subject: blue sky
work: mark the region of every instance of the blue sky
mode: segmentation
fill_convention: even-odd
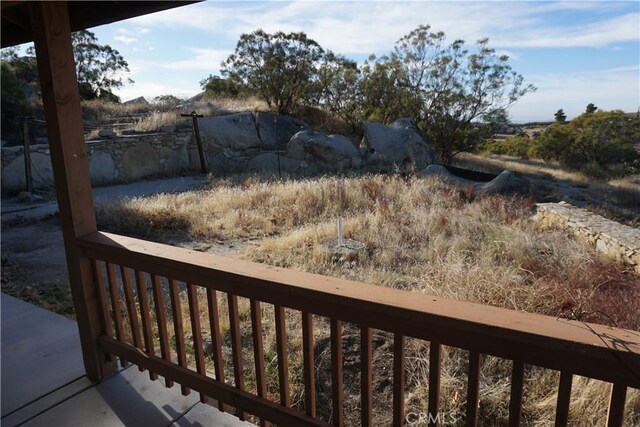
[[[324,47],[362,62],[371,53],[382,54],[389,51],[397,39],[421,24],[430,24],[433,30],[444,31],[450,41],[461,38],[469,42],[489,36],[491,47],[510,55],[513,68],[539,89],[536,93],[525,96],[510,110],[513,121],[551,120],[557,108],[563,108],[570,118],[581,113],[590,101],[605,110],[618,109],[635,112],[640,105],[640,2],[593,1],[589,2],[482,2],[460,1],[449,2],[361,1],[304,1],[220,2],[209,1],[92,29],[102,43],[107,43],[121,52],[130,65],[132,78],[136,82],[118,91],[123,100],[144,96],[148,98],[169,93],[185,97],[198,93],[200,80],[219,71],[220,64],[233,50],[240,34],[261,28],[267,31],[304,31]]]

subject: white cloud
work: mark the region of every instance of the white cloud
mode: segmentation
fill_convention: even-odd
[[[120,34],[114,36],[114,40],[124,43],[125,45],[129,45],[138,41],[138,39],[134,37],[130,37],[126,35]]]
[[[640,14],[633,13],[589,25],[569,25],[559,28],[526,29],[515,36],[511,35],[504,39],[498,38],[492,41],[499,46],[514,47],[602,47],[620,42],[640,40]]]
[[[134,18],[128,21],[132,23],[140,24],[142,28],[146,28],[154,26],[168,29],[172,29],[185,27],[195,29],[208,31],[218,29],[222,24],[229,23],[229,13],[227,8],[212,5],[212,3],[206,4],[202,3],[188,6],[184,6],[155,13]]]
[[[640,106],[640,66],[635,65],[594,71],[588,71],[572,73],[547,73],[528,76],[528,80],[538,88],[537,92],[525,96],[512,107],[511,114],[515,121],[552,120],[554,112],[559,108],[563,108],[568,117],[572,118],[582,113],[588,103],[592,102],[602,110],[622,109],[627,112],[635,112]]]
[[[165,62],[157,62],[153,65],[166,69],[173,70],[204,70],[210,72],[219,71],[221,62],[225,60],[232,52],[228,50],[205,49],[197,48],[186,48],[195,53],[194,57],[190,59],[177,61]]]
[[[503,48],[524,47],[601,47],[616,43],[639,39],[640,14],[632,13],[600,21],[591,25],[559,23],[549,20],[547,14],[562,11],[616,11],[620,4],[599,2],[563,2],[547,3],[514,1],[497,4],[492,2],[394,2],[295,1],[291,2],[237,2],[232,5],[215,2],[201,3],[136,18],[135,22],[146,27],[156,26],[169,29],[189,28],[209,33],[223,34],[231,40],[236,40],[240,34],[261,28],[267,31],[304,31],[323,46],[344,54],[366,54],[388,50],[397,40],[420,24],[431,23],[434,30],[442,30],[451,38],[461,38],[472,42],[487,35],[492,41],[492,45]]]

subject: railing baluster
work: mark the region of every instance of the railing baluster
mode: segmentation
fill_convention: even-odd
[[[104,278],[104,272],[105,266],[103,261],[93,260],[94,275],[97,283],[97,293],[99,300],[99,306],[101,309],[101,318],[102,326],[106,335],[113,338],[113,322],[110,317],[107,297],[106,292],[106,284]],[[113,361],[113,355],[106,353],[105,356],[107,361]]]
[[[112,311],[114,319],[116,340],[123,341],[124,337],[122,315],[120,302],[121,296],[119,291],[119,287],[117,283],[114,264],[107,263],[107,276],[109,287],[109,291],[112,307]],[[128,366],[128,362],[121,358],[120,361],[122,367]]]
[[[608,410],[607,421],[607,427],[617,427],[622,426],[624,418],[624,410],[626,399],[627,387],[623,385],[619,385],[613,384],[612,386]]]
[[[228,294],[228,306],[230,322],[231,342],[233,359],[235,387],[241,390],[244,390],[244,382],[242,358],[240,327],[238,307],[238,300],[236,295]],[[246,419],[246,413],[240,408],[236,408],[238,411],[238,418],[243,421]]]
[[[372,332],[370,328],[362,326],[361,329],[361,424],[363,427],[372,425]]]
[[[169,279],[169,287],[175,336],[176,346],[176,351],[179,365],[186,368],[187,366],[184,335],[182,316],[178,285],[177,281],[173,279]],[[184,396],[189,395],[190,391],[186,386],[181,385],[181,391]]]
[[[466,420],[466,427],[475,427],[477,424],[479,390],[480,353],[472,351],[469,354],[468,384],[467,391]]]
[[[129,324],[131,332],[134,347],[142,349],[142,341],[140,333],[136,304],[131,281],[130,270],[126,267],[120,266],[122,280],[125,298],[129,320]],[[138,368],[141,373],[143,368],[139,366]]]
[[[207,289],[207,299],[211,334],[213,355],[214,367],[216,380],[225,384],[224,367],[224,363],[222,357],[221,337],[218,305],[217,298],[217,292],[212,289]],[[218,401],[218,407],[220,411],[225,411],[224,402]]]
[[[343,359],[342,336],[342,320],[331,319],[330,323],[331,335],[331,360],[332,382],[332,396],[333,418],[333,424],[337,426],[344,426],[344,410],[343,387]]]
[[[557,401],[555,425],[556,427],[565,426],[568,424],[570,403],[571,392],[573,375],[569,372],[563,371],[561,373],[558,393],[557,397]]]
[[[206,376],[206,368],[204,359],[203,342],[199,313],[199,308],[197,296],[197,289],[195,285],[191,284],[187,284],[187,292],[193,339],[193,345],[197,372],[205,376]],[[202,403],[206,403],[206,396],[200,392],[200,400]]]
[[[153,297],[156,315],[157,327],[158,327],[161,355],[164,360],[171,361],[171,356],[169,348],[169,342],[167,328],[163,291],[161,281],[159,276],[152,274],[152,283]],[[167,387],[172,387],[174,383],[169,378],[165,378],[165,383]]]
[[[428,426],[436,426],[437,424],[439,409],[441,359],[441,345],[437,342],[431,340],[429,350],[429,386],[428,409]]]
[[[274,306],[276,330],[276,340],[278,364],[279,385],[280,393],[280,401],[282,406],[290,407],[290,394],[288,368],[288,360],[286,320],[284,307],[280,306]]]
[[[138,297],[140,305],[141,319],[145,350],[146,354],[154,355],[155,353],[153,338],[153,333],[151,324],[149,302],[145,275],[143,271],[135,270],[135,277],[138,293]],[[149,376],[151,380],[156,380],[158,375],[153,372],[149,371]]]
[[[303,353],[303,363],[304,367],[303,371],[305,392],[305,404],[306,414],[313,417],[316,417],[315,392],[314,359],[313,320],[311,313],[302,312]]]
[[[404,403],[405,367],[404,363],[405,351],[405,337],[397,332],[394,336],[393,376],[393,423],[394,427],[401,427],[404,423]]]
[[[521,412],[524,374],[524,362],[514,360],[513,362],[511,384],[510,402],[509,411],[509,427],[516,427],[520,425]]]
[[[253,299],[250,301],[251,317],[255,367],[256,383],[256,387],[257,395],[262,398],[267,398],[266,376],[265,371],[264,356],[262,330],[261,311],[260,302]],[[260,424],[262,427],[271,426],[265,419],[260,419]]]

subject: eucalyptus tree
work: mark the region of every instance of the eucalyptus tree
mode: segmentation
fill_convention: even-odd
[[[319,44],[301,32],[286,33],[282,32],[271,34],[258,30],[249,34],[242,34],[233,53],[222,65],[221,74],[237,85],[246,87],[266,101],[269,107],[281,114],[291,114],[298,105],[308,103],[316,98],[318,71],[318,66],[325,52]]]

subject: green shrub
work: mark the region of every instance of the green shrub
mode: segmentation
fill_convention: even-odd
[[[576,138],[575,131],[570,125],[552,124],[536,139],[536,143],[531,148],[529,154],[533,157],[548,160],[555,160],[568,165],[572,162],[572,156],[570,148]]]
[[[209,97],[226,97],[233,98],[241,96],[246,96],[250,95],[250,91],[245,87],[228,79],[217,76],[210,75],[209,77],[201,81],[200,84],[202,88]]]
[[[508,155],[523,158],[529,158],[529,153],[533,145],[532,140],[524,136],[516,136],[503,140],[489,140],[483,143],[481,150],[493,154]]]
[[[619,173],[631,166],[640,159],[640,155],[634,146],[640,139],[640,120],[629,116],[621,111],[599,112],[584,114],[575,119],[568,124],[553,124],[537,139],[529,154],[535,157],[557,161],[566,166],[583,170],[586,174],[597,175],[596,171],[605,171],[614,169]]]

